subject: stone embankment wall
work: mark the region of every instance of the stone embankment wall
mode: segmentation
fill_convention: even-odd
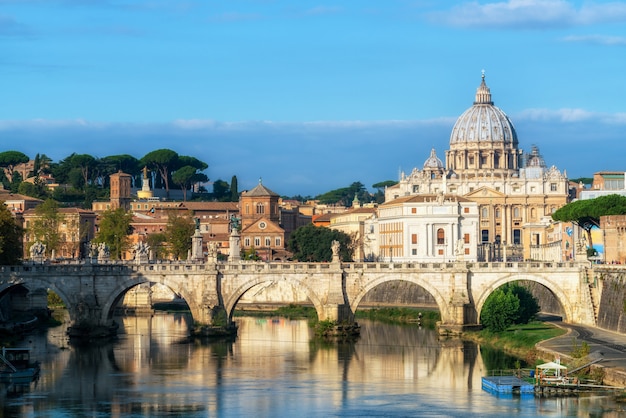
[[[622,333],[626,333],[626,272],[620,271],[612,271],[608,269],[593,269],[592,274],[593,286],[595,286],[600,297],[597,313],[597,325],[601,328]]]

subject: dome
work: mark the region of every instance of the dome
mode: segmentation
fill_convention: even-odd
[[[434,170],[439,170],[444,168],[444,166],[442,162],[436,155],[436,153],[434,147],[431,151],[429,158],[424,162],[423,169]]]
[[[512,123],[504,112],[492,103],[490,90],[485,82],[485,76],[483,72],[482,81],[476,92],[476,99],[472,107],[466,110],[457,120],[452,130],[450,138],[450,145],[452,149],[455,146],[464,145],[470,143],[478,143],[479,147],[495,142],[509,145],[516,148],[518,144],[517,134]]]

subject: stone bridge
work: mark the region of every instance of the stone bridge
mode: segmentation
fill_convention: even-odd
[[[377,286],[387,282],[406,281],[421,287],[434,298],[441,314],[440,329],[454,333],[479,324],[480,313],[487,298],[494,290],[508,282],[522,280],[539,283],[551,293],[561,306],[564,321],[595,326],[593,285],[590,281],[589,263],[520,262],[380,263],[282,263],[242,262],[210,264],[197,263],[93,264],[38,264],[0,267],[0,307],[10,306],[12,297],[19,294],[41,295],[52,289],[66,304],[73,327],[91,328],[110,325],[115,307],[129,289],[143,283],[158,283],[166,286],[186,300],[196,324],[212,325],[218,312],[225,312],[228,324],[232,324],[232,316],[239,300],[252,289],[281,282],[289,288],[305,293],[317,311],[318,319],[354,323],[354,314],[365,295]],[[284,292],[281,296],[285,304],[293,303],[293,292]]]

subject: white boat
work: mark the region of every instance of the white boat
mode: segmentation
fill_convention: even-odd
[[[30,359],[30,350],[26,348],[9,348],[3,347],[0,356],[0,380],[4,382],[14,382],[18,381],[23,382],[29,382],[33,380],[39,375],[40,367],[38,362],[32,362]]]

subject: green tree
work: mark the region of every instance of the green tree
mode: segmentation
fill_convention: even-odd
[[[540,310],[540,307],[536,299],[528,289],[514,282],[505,284],[502,288],[505,293],[509,291],[519,299],[519,309],[517,313],[517,317],[514,323],[519,324],[526,324],[535,319],[537,314]]]
[[[234,174],[231,179],[230,187],[230,191],[231,195],[230,200],[232,202],[238,202],[239,200],[238,184],[238,180],[236,176]]]
[[[480,317],[481,324],[492,332],[501,332],[505,330],[517,320],[520,305],[520,301],[510,289],[505,290],[502,288],[498,288],[487,299],[482,309]]]
[[[577,200],[566,205],[555,211],[552,215],[553,220],[564,222],[572,222],[576,224],[586,231],[590,249],[593,247],[591,228],[600,226],[600,217],[610,215],[621,215],[626,214],[626,197],[615,194],[603,196],[593,199]]]
[[[331,246],[334,239],[340,243],[340,249],[339,253],[340,257],[343,261],[348,261],[352,260],[352,242],[350,236],[340,231],[334,230],[324,227],[318,227],[311,224],[295,229],[288,242],[287,247],[293,254],[293,258],[298,261],[327,262],[332,261],[332,251]]]
[[[166,192],[166,197],[169,197],[169,181],[171,176],[171,172],[175,171],[179,165],[178,161],[179,157],[177,153],[169,149],[159,149],[146,154],[141,160],[141,165],[145,165],[150,169],[158,172],[164,184]]]
[[[163,259],[167,257],[167,247],[166,245],[167,241],[167,237],[165,233],[152,233],[147,236],[146,241],[150,248],[154,256],[158,259]]]
[[[172,181],[180,186],[183,191],[183,200],[186,201],[187,189],[193,185],[199,182],[208,181],[207,176],[203,173],[197,172],[197,168],[187,165],[176,170],[172,175]]]
[[[177,260],[187,258],[188,252],[191,248],[191,238],[195,229],[195,223],[190,215],[180,215],[174,211],[168,211],[168,221],[165,233],[169,247],[170,254]]]
[[[22,182],[19,186],[17,192],[20,194],[44,200],[49,197],[49,193],[48,189],[46,185],[39,177],[35,177],[35,181],[33,183],[27,182]]]
[[[64,218],[59,209],[59,204],[53,199],[49,198],[35,208],[36,217],[33,221],[28,231],[34,239],[30,244],[40,240],[46,247],[46,255],[50,256],[53,250],[58,250],[61,242],[61,236],[59,227]]]
[[[131,247],[129,235],[132,231],[131,225],[133,217],[132,213],[126,211],[122,208],[105,210],[101,215],[98,232],[94,240],[95,243],[105,243],[109,248],[110,254],[113,259],[121,259],[122,253],[126,251]]]
[[[376,192],[374,196],[374,199],[376,203],[384,203],[385,199],[385,193],[384,193],[387,187],[389,187],[393,186],[398,183],[397,181],[387,180],[385,181],[379,182],[372,185],[372,187],[376,189]]]
[[[23,228],[17,224],[15,219],[6,205],[2,202],[0,202],[0,265],[16,265],[21,263],[23,252],[23,240],[22,240],[24,232]]]
[[[372,197],[361,182],[353,182],[349,187],[341,188],[330,191],[316,197],[321,203],[330,204],[340,204],[347,207],[351,206],[355,196],[358,198],[361,203],[366,203],[371,201]]]
[[[14,170],[17,165],[29,162],[29,157],[25,154],[18,151],[6,151],[4,152],[0,152],[0,168],[4,168],[6,172],[9,182],[13,183]]]
[[[218,201],[224,201],[228,198],[230,198],[230,192],[228,183],[223,180],[219,179],[213,182],[213,198]]]

